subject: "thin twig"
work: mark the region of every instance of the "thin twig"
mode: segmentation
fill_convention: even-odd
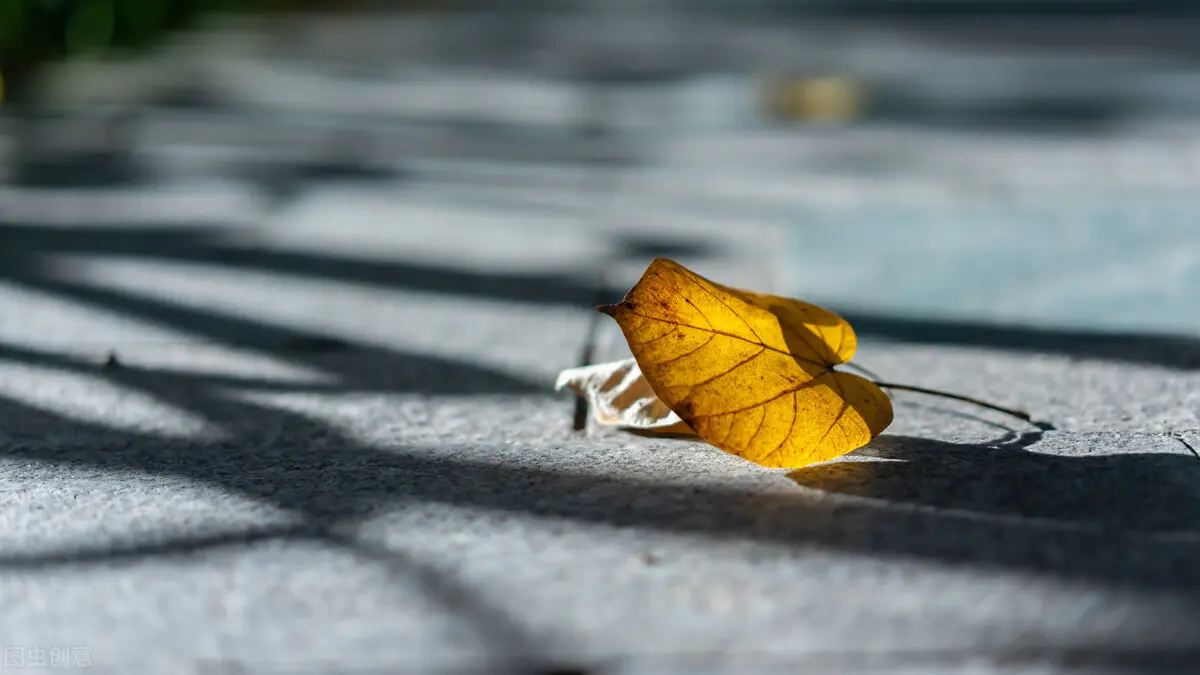
[[[601,314],[596,312],[591,315],[587,333],[582,346],[578,365],[582,367],[594,363],[598,349],[598,337],[603,334],[600,325]],[[589,416],[589,403],[587,398],[583,396],[575,397],[572,424],[573,431],[580,432],[586,430]],[[604,300],[604,291],[607,287],[608,274],[602,269],[595,277],[596,281],[597,297],[593,299],[593,304],[601,304]]]

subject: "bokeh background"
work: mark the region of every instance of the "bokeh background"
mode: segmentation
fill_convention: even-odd
[[[1189,2],[940,0],[835,2],[631,0],[515,0],[501,4],[477,1],[0,0],[0,67],[4,92],[2,154],[6,181],[13,185],[98,186],[184,175],[243,179],[265,192],[277,208],[317,181],[431,179],[452,199],[492,198],[517,214],[521,204],[604,203],[624,179],[650,201],[644,229],[654,233],[653,213],[699,211],[727,221],[730,232],[765,220],[788,225],[794,264],[779,272],[781,289],[856,312],[1072,329],[1195,332],[1200,324],[1192,289],[1200,282],[1194,228],[1200,75],[1196,11]],[[565,190],[544,178],[575,173],[608,176]],[[934,326],[897,329],[911,337],[946,326]]]

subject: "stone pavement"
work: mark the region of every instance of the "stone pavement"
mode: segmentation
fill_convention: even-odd
[[[845,130],[689,129],[595,137],[374,121],[361,110],[288,111],[287,76],[308,82],[306,69],[248,56],[234,69],[276,101],[140,107],[132,168],[91,158],[87,184],[58,161],[0,187],[0,635],[6,667],[158,673],[684,673],[814,672],[825,673],[1194,673],[1200,668],[1200,420],[1189,231],[1169,224],[1148,238],[1095,226],[1079,236],[1081,186],[1183,199],[1187,147],[1125,134],[1126,150],[1164,184],[1125,186],[1087,170],[1110,136],[1063,139],[1086,150],[1049,171],[1046,157],[1013,156],[1014,138],[869,126]],[[723,282],[803,295],[847,311],[863,337],[860,361],[891,380],[947,389],[1030,410],[1050,431],[952,402],[898,393],[896,421],[884,437],[841,461],[788,473],[761,469],[702,444],[572,429],[573,399],[550,391],[559,369],[623,354],[619,335],[590,306],[619,297],[653,255],[669,255]],[[578,93],[516,78],[506,85],[574,111]],[[1097,280],[1087,263],[1098,260],[1138,281],[1082,296]],[[1002,272],[1028,237],[1043,237],[1039,261]],[[1118,291],[1133,322],[1109,322],[1103,302]],[[1037,230],[1018,207],[1025,198],[1048,220]],[[999,224],[968,229],[948,207]],[[358,93],[346,102],[431,100]],[[1145,133],[1192,139],[1195,131],[1148,126]],[[1041,136],[1023,146],[1035,154],[1053,141]],[[1011,184],[1037,166],[1044,180]]]

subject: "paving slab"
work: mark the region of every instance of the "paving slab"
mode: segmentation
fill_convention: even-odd
[[[1181,401],[1197,395],[1194,374],[1161,367],[963,348],[869,342],[861,358],[887,377],[941,387],[1033,410],[1058,430],[1043,432],[964,406],[899,394],[897,420],[886,436],[845,461],[791,473],[759,469],[702,444],[645,440],[613,432],[581,436],[570,429],[572,401],[548,392],[555,371],[574,364],[592,316],[587,298],[555,296],[553,281],[587,284],[581,243],[549,247],[560,270],[523,302],[500,291],[517,276],[503,252],[456,233],[453,217],[435,225],[379,210],[427,242],[416,260],[447,278],[470,273],[432,256],[439,237],[496,277],[496,285],[405,289],[403,251],[358,230],[353,238],[376,255],[324,251],[347,267],[362,259],[401,270],[378,280],[333,278],[211,258],[190,261],[178,250],[87,251],[54,227],[7,272],[3,404],[5,473],[3,596],[10,599],[0,632],[20,648],[85,647],[96,668],[118,671],[460,672],[508,669],[542,673],[565,665],[601,672],[812,670],[831,672],[1052,672],[1077,663],[1096,672],[1122,662],[1147,673],[1189,667],[1196,639],[1197,463],[1188,446],[1200,425]],[[707,274],[758,287],[761,257],[692,263]],[[540,249],[539,227],[504,230]],[[259,240],[257,252],[304,250]],[[315,201],[335,234],[336,210]]]

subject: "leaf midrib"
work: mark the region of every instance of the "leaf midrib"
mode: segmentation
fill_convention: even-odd
[[[694,330],[715,334],[752,344],[777,353],[782,354],[807,363],[824,368],[832,368],[838,364],[807,358],[790,351],[780,349],[766,344],[760,341],[756,341],[711,327],[700,327],[690,324],[647,315],[630,310],[630,314],[647,320],[656,321]]]

